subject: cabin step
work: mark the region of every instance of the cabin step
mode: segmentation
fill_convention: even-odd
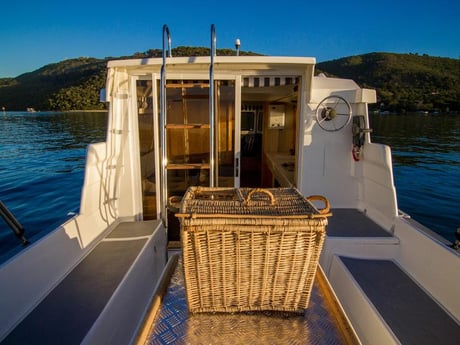
[[[324,271],[329,275],[334,255],[342,255],[347,256],[351,255],[372,258],[391,258],[398,255],[400,240],[371,219],[363,212],[357,209],[347,209],[331,209],[332,217],[328,218],[328,224],[326,228],[326,240],[323,249],[323,253],[320,259],[320,263]]]
[[[365,238],[391,238],[392,234],[369,218],[365,213],[357,209],[341,208],[332,209],[333,216],[328,219],[327,236],[332,237],[341,237],[354,238],[358,237]]]
[[[452,345],[457,344],[460,337],[460,324],[449,314],[402,269],[398,264],[391,260],[360,259],[340,256],[336,256],[329,277],[340,300],[347,301],[343,306],[351,321],[357,328],[358,336],[364,334],[373,334],[372,339],[360,339],[365,344],[409,344],[428,345],[435,344]],[[373,331],[369,332],[365,327],[372,327]]]

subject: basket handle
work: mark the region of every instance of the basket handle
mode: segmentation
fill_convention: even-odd
[[[330,211],[330,205],[328,199],[323,196],[319,195],[311,195],[313,196],[309,196],[305,199],[310,202],[315,201],[322,201],[324,204],[324,208],[318,210],[320,214],[328,214]]]
[[[263,193],[267,195],[270,199],[270,205],[274,205],[275,203],[275,198],[274,196],[269,190],[260,188],[257,188],[253,189],[249,192],[244,201],[245,206],[246,205],[249,204],[251,200],[253,195],[256,193]]]

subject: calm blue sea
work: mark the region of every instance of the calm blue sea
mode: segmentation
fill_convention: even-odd
[[[372,141],[389,145],[392,149],[394,177],[398,198],[398,205],[400,209],[407,213],[413,218],[441,235],[450,241],[454,241],[456,228],[460,228],[460,115],[447,115],[443,114],[435,115],[409,114],[405,115],[391,114],[393,115],[374,115],[370,117],[371,127],[373,128]]]
[[[89,143],[105,141],[107,118],[107,113],[72,113],[38,112],[34,113],[20,112],[0,112],[0,198],[25,228],[27,240],[33,241],[49,232],[79,211],[80,197],[86,159],[86,148]],[[20,243],[0,217],[0,263],[2,257],[9,256],[12,247],[14,252],[21,249]]]
[[[86,148],[89,143],[105,141],[107,118],[106,113],[71,113],[39,112],[35,113],[17,112],[0,113],[0,198],[10,209],[26,229],[26,236],[32,241],[44,235],[78,212],[85,165]],[[398,193],[399,208],[452,242],[454,232],[460,224],[460,116],[438,115],[372,115],[371,120],[373,141],[387,144],[392,146],[395,182]],[[0,218],[0,260],[13,247],[15,252],[20,250],[20,243]]]

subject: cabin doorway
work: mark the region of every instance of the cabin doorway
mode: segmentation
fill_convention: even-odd
[[[235,88],[234,81],[224,80],[215,81],[216,85],[215,106],[215,142],[210,144],[209,91],[209,82],[205,80],[168,80],[166,87],[166,104],[167,108],[165,128],[167,162],[166,166],[167,174],[167,192],[168,198],[174,196],[183,196],[189,186],[209,186],[210,182],[210,152],[210,145],[214,145],[215,157],[215,176],[219,187],[234,186],[234,161],[235,147],[234,143],[235,121]]]
[[[179,222],[174,215],[178,210],[182,197],[190,186],[210,186],[210,174],[214,174],[215,184],[220,187],[233,187],[235,183],[235,94],[235,80],[214,80],[214,91],[214,142],[211,143],[211,128],[209,110],[210,95],[209,80],[188,80],[171,78],[166,81],[165,89],[166,97],[166,112],[164,128],[158,128],[164,131],[166,153],[162,186],[166,204],[162,206],[167,210],[168,236],[169,241],[179,241]],[[211,144],[215,154],[214,160],[214,170],[212,170],[211,158]],[[157,98],[159,103],[160,92],[157,92]],[[158,80],[157,85],[159,90],[160,85]]]
[[[214,178],[216,187],[256,187],[295,186],[297,159],[296,151],[298,111],[297,102],[299,94],[300,77],[264,78],[265,82],[253,83],[246,81],[251,78],[233,76],[233,79],[215,79],[214,90]],[[150,80],[138,79],[136,83],[143,197],[143,219],[158,219],[164,209],[167,216],[169,239],[175,241],[179,239],[179,225],[174,215],[185,192],[191,186],[209,186],[211,170],[210,158],[209,79],[182,79],[170,74],[165,86],[166,106],[166,115],[164,127],[160,127],[160,81],[156,75]],[[161,144],[162,132],[164,135],[166,156],[161,158],[163,151]]]
[[[263,124],[263,105],[256,103],[244,103],[241,108],[241,126],[240,137],[241,159],[241,164],[240,169],[241,173],[240,178],[240,187],[258,187],[261,183],[262,142]]]
[[[142,190],[142,199],[143,219],[148,220],[157,219],[159,216],[159,200],[158,196],[159,192],[158,185],[159,178],[158,159],[158,141],[157,128],[158,128],[156,107],[154,107],[153,96],[155,92],[154,88],[155,84],[151,80],[139,79],[136,82],[136,97],[137,103],[136,105],[138,117],[139,144],[140,158],[140,167]]]
[[[298,133],[297,129],[299,125],[300,111],[298,104],[300,97],[300,86],[302,80],[300,76],[248,76],[242,78],[241,95],[241,125],[240,129],[241,147],[241,171],[240,186],[245,187],[289,187],[296,186],[297,172],[297,153]]]

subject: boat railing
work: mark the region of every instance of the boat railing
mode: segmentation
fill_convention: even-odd
[[[165,23],[163,26],[163,31],[162,62],[160,78],[160,131],[161,153],[161,217],[165,226],[167,226],[167,175],[166,170],[167,160],[166,137],[166,118],[167,114],[166,99],[166,53],[168,57],[172,57],[171,46],[171,35],[168,27]],[[168,49],[166,52],[166,45]]]
[[[450,246],[458,252],[460,253],[460,227],[459,227],[454,234],[455,238],[456,238],[452,245]]]
[[[215,26],[213,23],[211,26],[211,43],[210,58],[209,81],[209,113],[210,135],[210,163],[209,161],[210,169],[210,187],[215,187],[215,165],[214,138],[215,134],[214,115],[214,58],[216,54],[216,37]]]
[[[17,237],[21,240],[23,245],[27,245],[29,242],[25,237],[24,232],[25,232],[24,228],[11,212],[4,203],[0,200],[0,216],[4,219],[6,223],[11,229],[16,236]]]

